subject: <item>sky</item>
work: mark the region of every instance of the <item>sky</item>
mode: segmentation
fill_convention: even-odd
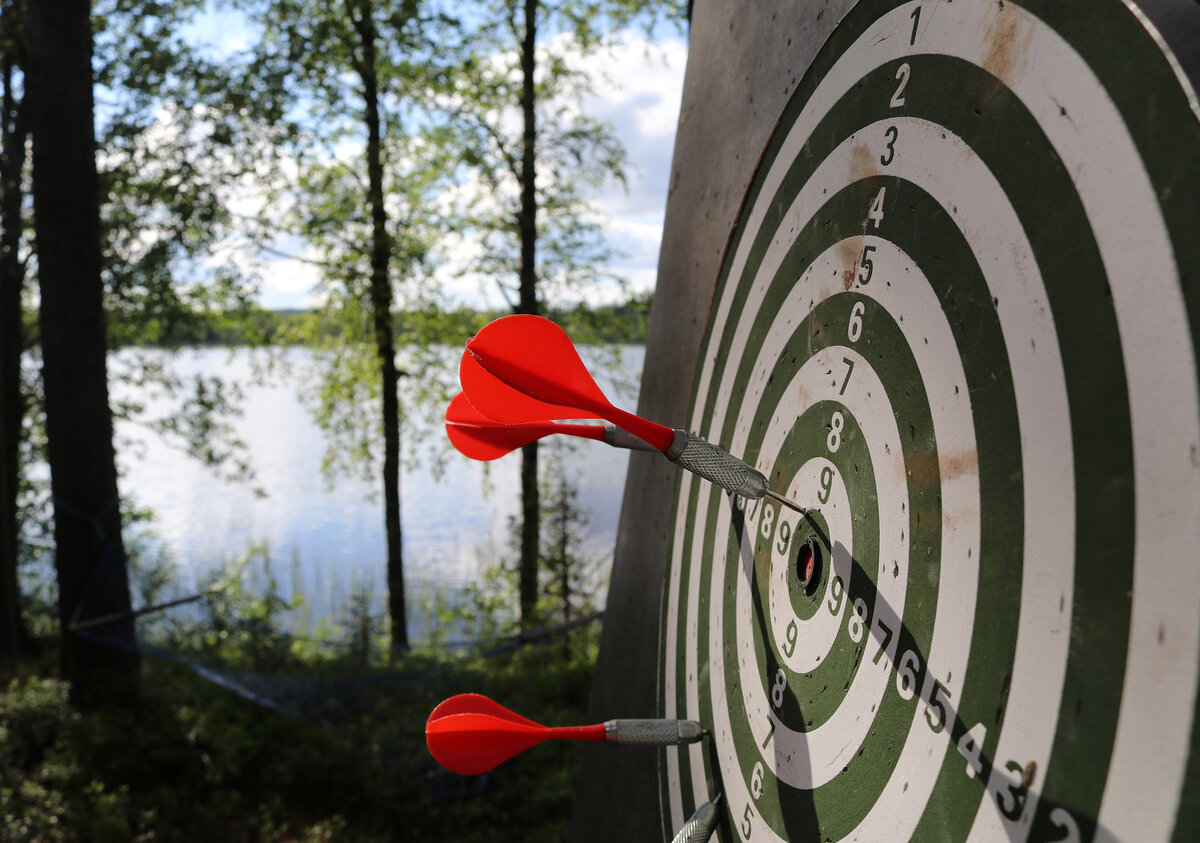
[[[643,33],[626,33],[614,50],[591,57],[585,65],[594,76],[596,94],[585,105],[593,115],[611,123],[628,156],[627,185],[610,184],[598,190],[594,204],[604,222],[604,236],[615,257],[607,269],[625,279],[632,293],[653,290],[687,52],[686,35],[670,32],[656,45],[648,46]],[[315,290],[317,269],[301,261],[273,258],[261,265],[259,302],[268,309],[306,308],[319,303]],[[212,16],[195,24],[188,36],[219,51],[247,47],[245,31],[229,19]],[[476,278],[444,276],[442,284],[454,302],[473,306],[498,307],[504,305],[494,285],[482,285]],[[303,254],[304,243],[285,243],[279,251]],[[597,300],[611,299],[615,293],[599,294]]]

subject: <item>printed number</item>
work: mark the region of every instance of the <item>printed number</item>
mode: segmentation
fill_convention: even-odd
[[[872,659],[872,664],[878,664],[881,655],[885,655],[888,646],[892,637],[893,632],[881,619],[877,618],[875,623],[877,628],[882,631],[882,641],[876,653]],[[885,667],[888,663],[885,658]]]
[[[798,632],[798,628],[794,619],[790,620],[786,632],[786,644],[784,648],[785,655],[790,658],[794,654],[797,642]]]
[[[741,827],[741,831],[744,838],[749,839],[751,835],[752,829],[753,812],[750,805],[747,803],[744,814],[743,822]]]
[[[935,733],[942,731],[946,724],[949,716],[949,692],[941,682],[934,679],[927,702],[925,715],[931,729]],[[938,712],[936,718],[933,714],[934,711]]]
[[[843,358],[843,362],[847,365],[847,372],[839,393],[839,396],[844,394],[854,367],[854,361],[848,358]]]
[[[766,749],[768,743],[770,742],[776,727],[776,724],[774,718],[769,716],[769,728],[767,734],[761,744],[760,743],[761,748]]]
[[[870,282],[873,270],[873,263],[869,256],[877,248],[872,245],[865,245],[859,263],[859,269],[857,279],[861,285],[865,286]]]
[[[762,762],[760,761],[756,763],[752,773],[750,785],[751,793],[755,800],[759,799],[763,792],[763,786],[764,768]]]
[[[877,195],[871,202],[868,214],[868,220],[874,223],[874,225],[877,229],[881,224],[884,216],[884,204],[886,187],[881,187]]]
[[[890,107],[901,107],[905,104],[904,91],[911,74],[911,69],[908,63],[904,63],[899,66],[895,78],[900,81],[898,86],[890,101]]]
[[[771,538],[774,528],[775,508],[768,504],[764,505],[763,516],[760,528],[761,537],[767,540]]]
[[[821,489],[818,493],[818,500],[823,504],[828,502],[831,492],[831,485],[833,477],[833,469],[826,465],[822,470],[820,479],[821,483]]]
[[[884,155],[880,157],[880,164],[887,167],[894,159],[895,152],[894,145],[898,137],[898,129],[894,126],[890,126],[885,130],[885,135],[888,139],[885,147],[886,151]]]
[[[852,308],[848,326],[848,338],[851,343],[856,342],[861,336],[863,327],[862,318],[865,312],[865,302],[859,301],[854,304]]]
[[[1023,813],[1027,797],[1027,789],[1024,783],[1024,770],[1018,762],[1010,760],[1005,766],[1009,773],[1016,773],[1015,778],[1010,775],[1005,775],[998,770],[993,774],[999,778],[995,789],[994,794],[1000,813],[1010,821],[1017,821]]]
[[[915,693],[917,681],[917,673],[920,669],[919,655],[908,649],[902,656],[897,666],[896,683],[896,689],[901,698],[905,700],[912,699]]]
[[[784,700],[784,692],[786,688],[786,677],[783,668],[778,668],[775,678],[775,684],[773,685],[771,694],[772,698],[772,702],[775,708],[780,708]]]
[[[831,595],[827,605],[832,615],[838,616],[842,610],[843,600],[845,593],[844,585],[841,578],[835,576],[830,586]]]
[[[831,419],[830,428],[830,432],[827,437],[827,447],[830,453],[835,453],[840,448],[841,440],[841,433],[844,427],[844,417],[840,411],[834,411]]]
[[[915,45],[915,41],[917,34],[921,8],[922,7],[916,6],[910,16],[913,22],[910,38],[910,46]]]
[[[1080,843],[1082,837],[1078,824],[1066,810],[1060,807],[1056,807],[1050,813],[1049,818],[1059,830],[1067,832],[1065,836],[1052,843]]]
[[[967,760],[966,773],[968,777],[972,778],[983,771],[982,754],[982,745],[986,737],[986,728],[982,723],[978,723],[960,737],[957,742],[958,751]]]
[[[789,545],[792,532],[791,524],[787,521],[781,521],[779,525],[779,540],[776,546],[777,550],[780,554],[786,553]]]
[[[868,620],[868,610],[865,601],[861,598],[856,598],[853,603],[853,612],[850,616],[848,622],[848,632],[853,642],[858,643],[862,641],[866,624]]]

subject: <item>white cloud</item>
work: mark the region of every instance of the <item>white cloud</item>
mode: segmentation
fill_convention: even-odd
[[[609,243],[624,256],[614,260],[614,271],[626,279],[635,293],[654,289],[658,257],[687,52],[686,42],[680,38],[649,45],[643,37],[631,35],[611,52],[589,57],[587,64],[598,80],[595,93],[585,104],[594,115],[610,122],[628,154],[628,179],[626,189],[611,184],[597,196],[597,208],[610,219],[604,230]]]

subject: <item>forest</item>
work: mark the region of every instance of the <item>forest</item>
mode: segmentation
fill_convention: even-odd
[[[594,197],[602,185],[625,183],[629,159],[612,125],[587,111],[597,65],[631,31],[647,43],[686,32],[688,8],[682,0],[191,0],[0,0],[0,809],[3,840],[565,840],[576,778],[571,746],[546,746],[484,776],[460,777],[438,768],[425,750],[423,724],[438,701],[462,689],[490,694],[542,723],[583,722],[602,621],[603,596],[587,589],[578,494],[537,441],[519,448],[519,504],[498,562],[460,598],[423,607],[435,619],[429,640],[411,640],[400,498],[406,429],[438,417],[459,387],[446,355],[487,321],[508,313],[550,315],[580,343],[643,343],[653,299],[616,273]],[[249,585],[234,566],[208,579],[198,593],[171,597],[171,567],[144,558],[131,527],[151,516],[123,493],[116,426],[137,415],[149,393],[171,395],[179,411],[145,427],[230,483],[247,482],[252,453],[229,430],[240,392],[218,374],[185,378],[163,363],[173,351],[197,347],[306,348],[319,363],[310,385],[312,417],[332,442],[325,464],[373,478],[372,505],[385,529],[382,596],[354,590],[342,624],[304,637],[280,622],[303,598]],[[262,302],[262,278],[284,259],[315,280],[312,307],[269,310]],[[195,35],[214,26],[237,30],[218,51]],[[159,355],[112,356],[119,349],[162,349]],[[487,294],[463,299],[464,282]]]

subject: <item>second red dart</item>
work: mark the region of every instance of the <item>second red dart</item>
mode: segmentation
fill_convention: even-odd
[[[478,775],[489,771],[510,758],[547,740],[571,740],[605,742],[612,744],[665,746],[696,742],[704,736],[705,730],[695,721],[655,719],[618,719],[595,725],[568,727],[548,727],[520,715],[481,694],[459,694],[444,701],[435,708],[427,720],[426,730],[427,746],[434,758],[446,769],[464,775]]]

